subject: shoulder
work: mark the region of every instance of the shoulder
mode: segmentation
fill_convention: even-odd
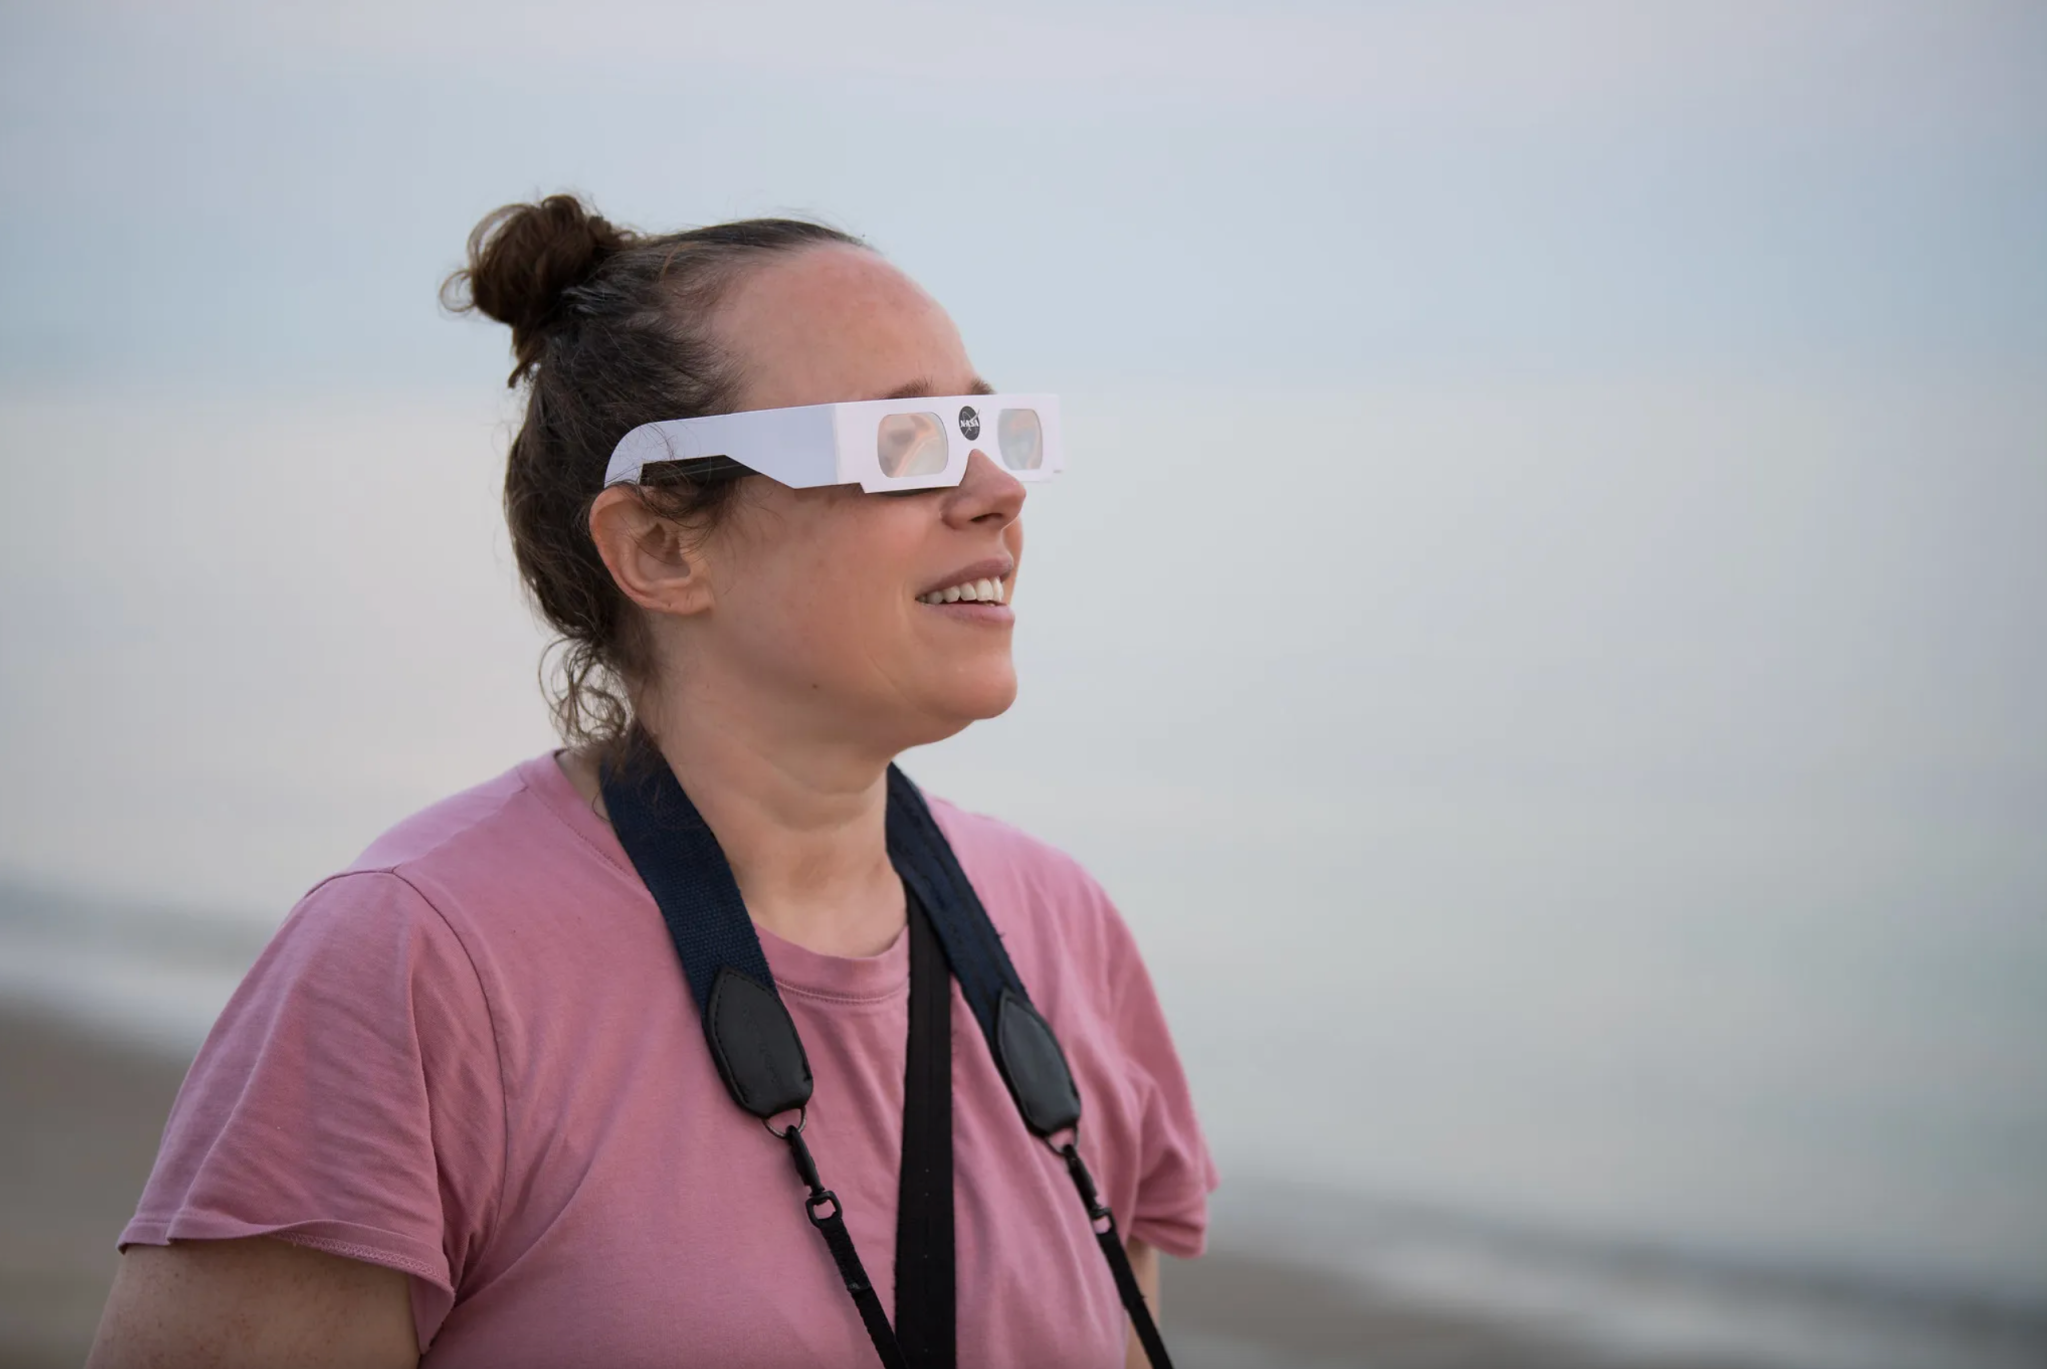
[[[1070,854],[999,819],[964,809],[942,798],[927,796],[930,810],[1035,994],[1045,971],[1084,965],[1096,967],[1105,985],[1138,959],[1135,944],[1121,915],[1100,883]]]
[[[395,898],[400,885],[462,932],[464,923],[522,902],[540,888],[593,879],[606,886],[630,875],[604,823],[586,808],[549,753],[545,753],[416,812],[379,835],[349,866],[329,878],[308,897],[384,891]]]
[[[601,849],[609,834],[595,814],[577,811],[580,799],[546,754],[424,808],[381,834],[350,865],[319,882],[300,899],[278,931],[259,969],[270,975],[301,976],[351,992],[363,985],[440,983],[448,997],[478,1008],[562,958],[594,955],[612,943],[597,933],[635,889],[621,851],[610,857]]]
[[[1063,907],[1108,902],[1099,885],[1073,857],[1044,841],[994,817],[966,810],[943,798],[926,795],[933,816],[952,849],[985,899],[989,895],[983,880],[1008,891],[1024,891],[1058,900]]]
[[[549,753],[523,761],[498,776],[447,797],[407,817],[378,836],[342,874],[375,871],[431,878],[480,862],[492,865],[545,859],[564,847],[589,846],[589,835],[575,822],[579,800]],[[594,815],[585,815],[586,822],[602,827]]]
[[[926,792],[925,797],[935,820],[963,861],[970,850],[977,858],[1033,872],[1086,879],[1085,873],[1072,857],[1048,843],[996,817],[968,810],[945,798]]]

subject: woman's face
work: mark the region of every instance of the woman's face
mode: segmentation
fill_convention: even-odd
[[[935,740],[1005,710],[1015,697],[1010,598],[1021,553],[1024,487],[984,453],[975,452],[960,486],[903,494],[870,494],[850,485],[796,491],[764,477],[750,478],[730,514],[703,545],[711,608],[694,621],[689,654],[715,653],[715,668],[822,729],[854,729],[890,749]],[[711,323],[720,345],[737,362],[742,410],[985,390],[949,317],[918,286],[875,254],[834,244],[773,259],[734,284]],[[1000,602],[927,603],[926,596],[973,581],[999,586]]]

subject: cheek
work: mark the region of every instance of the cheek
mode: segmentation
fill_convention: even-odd
[[[825,509],[825,517],[788,520],[778,544],[737,578],[727,599],[756,649],[780,659],[785,667],[814,678],[847,680],[885,664],[906,626],[919,530],[898,525],[909,520],[872,516],[889,510]]]

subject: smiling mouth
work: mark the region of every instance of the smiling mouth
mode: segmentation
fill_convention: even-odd
[[[987,578],[973,580],[918,596],[918,603],[938,605],[960,602],[973,602],[1000,605],[1006,603],[1007,587],[1003,581]]]

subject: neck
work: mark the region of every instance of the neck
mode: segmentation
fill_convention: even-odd
[[[754,922],[777,936],[826,955],[875,955],[893,943],[906,921],[903,889],[887,857],[885,833],[887,755],[802,734],[784,725],[767,725],[694,690],[691,698],[656,702],[642,715],[660,750],[720,843]]]

